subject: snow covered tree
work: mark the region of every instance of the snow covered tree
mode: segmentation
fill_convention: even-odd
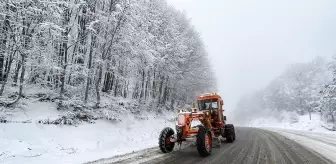
[[[335,120],[336,114],[336,56],[334,56],[334,60],[330,63],[329,68],[332,70],[333,74],[333,78],[331,82],[325,85],[324,89],[320,91],[321,95],[322,95],[321,110],[322,114],[327,120],[327,122],[332,122],[333,126],[333,130],[336,130],[336,124]]]
[[[192,101],[198,93],[216,91],[216,81],[201,38],[190,22],[186,15],[170,6],[163,0],[51,0],[21,0],[19,1],[0,1],[0,12],[0,81],[2,82],[0,94],[5,98],[13,94],[10,87],[20,90],[16,99],[4,103],[13,102],[14,105],[25,92],[24,87],[40,87],[51,90],[59,95],[53,99],[59,104],[59,109],[66,109],[72,103],[101,108],[107,99],[116,98],[131,99],[140,104],[145,105],[153,109],[163,108],[172,109],[176,106],[181,106]]]
[[[290,65],[282,74],[273,80],[272,80],[270,84],[260,92],[256,92],[244,97],[237,105],[237,114],[241,110],[246,111],[242,109],[250,105],[249,109],[253,111],[250,115],[256,118],[260,117],[260,113],[264,113],[262,117],[273,116],[285,112],[290,113],[291,117],[295,118],[294,113],[301,115],[308,114],[309,119],[311,119],[312,113],[322,112],[323,113],[332,119],[331,114],[334,108],[330,107],[329,103],[332,103],[334,94],[332,82],[323,90],[324,86],[333,79],[331,77],[331,72],[328,68],[328,63],[323,57],[317,57],[310,62],[304,63],[298,63]],[[257,97],[262,97],[262,101],[248,101],[256,98]],[[250,108],[254,106],[259,106],[255,111]],[[318,93],[323,89],[322,94]],[[259,113],[259,116],[254,114]],[[279,116],[274,118],[280,118]]]

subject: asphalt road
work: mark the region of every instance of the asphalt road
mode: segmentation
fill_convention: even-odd
[[[116,162],[117,163],[131,163],[166,164],[219,164],[308,164],[306,163],[315,164],[331,164],[334,163],[319,154],[304,147],[297,143],[274,132],[253,128],[236,127],[236,140],[232,143],[228,143],[223,141],[220,148],[213,148],[211,156],[205,157],[200,157],[195,146],[189,146],[180,150],[176,150],[168,154],[161,155],[155,158],[155,154],[162,154],[159,150],[155,148],[139,157],[134,157]],[[148,158],[148,160],[141,162],[144,158]]]

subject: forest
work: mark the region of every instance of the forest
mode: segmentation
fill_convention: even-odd
[[[0,5],[0,99],[1,106],[11,107],[16,105],[23,99],[32,97],[31,89],[35,93],[44,90],[52,92],[54,96],[43,97],[42,93],[32,95],[57,103],[58,109],[67,109],[68,105],[74,104],[89,107],[94,109],[105,107],[107,102],[111,104],[118,103],[116,98],[132,100],[132,102],[155,109],[163,107],[169,111],[192,101],[196,95],[203,92],[216,91],[216,80],[203,42],[199,34],[191,24],[186,14],[175,9],[167,4],[165,0],[9,0],[1,0]]]
[[[331,60],[321,57],[317,57],[313,60],[309,62],[296,63],[291,65],[279,76],[271,81],[268,86],[255,92],[246,95],[237,103],[236,108],[239,117],[247,116],[246,120],[251,120],[262,117],[273,117],[280,121],[284,119],[282,113],[289,113],[291,122],[297,122],[297,116],[307,115],[311,119],[313,113],[321,116],[321,121],[327,124],[333,125],[330,130],[336,130],[336,60],[336,56]]]

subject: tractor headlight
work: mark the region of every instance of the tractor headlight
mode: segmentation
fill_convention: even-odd
[[[183,114],[179,114],[178,117],[178,125],[180,126],[184,126],[185,124],[185,116]]]

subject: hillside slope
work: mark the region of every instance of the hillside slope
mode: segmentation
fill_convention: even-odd
[[[141,114],[142,119],[136,118],[133,114],[129,113],[121,117],[125,118],[119,123],[114,123],[108,120],[96,120],[93,124],[85,123],[77,126],[46,124],[39,124],[37,120],[44,119],[54,119],[59,117],[63,112],[57,111],[55,103],[45,102],[27,102],[27,105],[12,111],[11,114],[7,112],[7,120],[13,122],[2,123],[0,127],[0,163],[7,164],[15,164],[19,163],[32,164],[59,164],[57,163],[68,164],[81,163],[98,159],[131,152],[142,149],[157,146],[157,139],[162,128],[166,126],[174,127],[173,121],[174,116],[172,112],[168,112],[160,114],[146,113]],[[15,122],[13,121],[27,121],[27,123]]]

